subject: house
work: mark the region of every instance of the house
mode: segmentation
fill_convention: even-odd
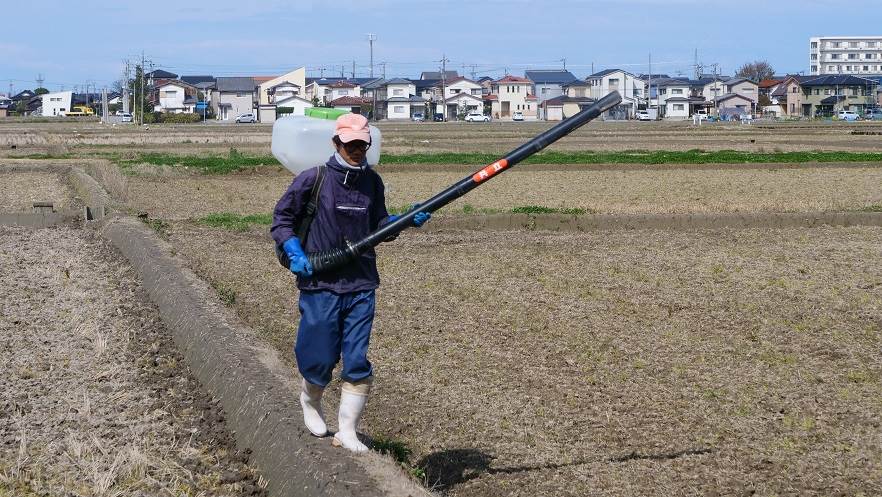
[[[417,95],[414,83],[406,79],[400,78],[394,78],[385,81],[379,91],[378,96],[377,113],[387,119],[410,119],[414,112],[424,112],[426,101],[425,99]]]
[[[724,82],[732,78],[712,76],[711,77],[698,80],[700,87],[699,94],[693,94],[693,96],[699,96],[704,97],[707,101],[712,101],[716,98],[727,93]]]
[[[663,118],[678,119],[688,119],[691,115],[689,98],[698,98],[691,96],[692,85],[690,84],[689,80],[680,78],[659,78],[658,80],[653,79],[653,86],[656,93],[655,104],[659,111],[659,117]],[[676,99],[670,107],[666,104],[669,99]],[[672,115],[667,114],[672,111]]]
[[[725,93],[730,94],[736,94],[747,98],[757,104],[759,92],[757,83],[747,78],[737,77],[724,82]]]
[[[331,101],[347,96],[354,97],[361,97],[361,88],[357,82],[346,80],[341,80],[329,85],[330,93],[328,97]]]
[[[464,77],[459,77],[444,82],[443,93],[443,105],[437,105],[434,112],[443,114],[445,120],[453,120],[465,115],[472,111],[476,111],[483,114],[483,93],[481,85],[476,82]],[[435,87],[437,93],[432,100],[437,104],[440,104],[441,90],[439,81],[439,86]]]
[[[872,79],[849,75],[827,75],[807,78],[801,81],[802,95],[801,103],[803,116],[817,117],[822,116],[830,116],[841,110],[850,110],[862,113],[866,108],[878,105],[877,94],[879,83]]]
[[[286,101],[292,97],[298,97],[306,101],[305,95],[306,79],[306,72],[305,67],[301,67],[280,76],[263,78],[259,77],[254,78],[257,88],[257,117],[260,122],[269,123],[274,122],[278,111],[277,107],[279,102]],[[306,107],[294,101],[289,101],[291,112]],[[288,113],[287,109],[281,113]]]
[[[582,110],[582,107],[593,104],[596,100],[586,97],[573,97],[566,95],[562,95],[540,102],[539,105],[539,118],[549,121],[559,121],[571,117]]]
[[[244,113],[253,113],[256,97],[256,85],[253,77],[218,77],[216,80],[216,91],[217,99],[213,96],[211,104],[217,120],[232,120]]]
[[[529,70],[525,72],[525,77],[533,83],[533,95],[535,95],[540,103],[545,100],[557,97],[565,94],[564,86],[579,80],[570,71],[562,70]]]
[[[73,105],[73,92],[69,91],[63,91],[59,92],[49,93],[40,96],[42,103],[42,117],[64,115],[64,113],[71,109]]]
[[[614,91],[618,91],[622,98],[622,102],[604,114],[604,119],[632,119],[640,104],[645,104],[646,83],[635,75],[620,69],[608,69],[588,76],[586,80],[590,87],[590,97],[597,101]]]
[[[150,100],[154,105],[154,111],[168,113],[191,113],[195,111],[195,105],[197,92],[197,88],[180,80],[158,80],[156,86],[152,92]]]
[[[755,112],[756,102],[748,97],[737,93],[729,93],[713,99],[713,104],[717,114],[721,117],[735,117],[745,115],[751,115]]]
[[[532,94],[533,82],[525,78],[509,75],[505,76],[493,82],[492,93],[486,97],[491,104],[492,118],[497,119],[510,120],[515,112],[521,112],[525,120],[536,119],[538,111],[538,99]]]
[[[475,81],[482,87],[482,95],[485,96],[493,92],[492,91],[493,78],[486,76],[482,76]]]

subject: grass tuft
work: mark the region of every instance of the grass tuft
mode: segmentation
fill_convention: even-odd
[[[229,229],[235,231],[247,231],[251,225],[270,225],[272,222],[272,214],[255,214],[243,216],[237,214],[224,212],[226,213],[213,213],[201,218],[197,220],[198,223],[213,227]]]

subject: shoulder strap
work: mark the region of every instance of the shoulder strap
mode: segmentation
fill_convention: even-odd
[[[326,165],[322,165],[317,167],[317,173],[316,178],[310,193],[310,197],[305,209],[305,211],[298,228],[297,235],[301,242],[302,246],[305,246],[310,228],[318,208],[321,188],[325,177]]]

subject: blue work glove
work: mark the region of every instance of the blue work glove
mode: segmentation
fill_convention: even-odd
[[[296,237],[292,237],[283,244],[283,249],[290,260],[289,270],[300,277],[307,277],[312,275],[313,269],[301,246],[299,239]]]
[[[413,219],[413,226],[417,227],[419,228],[431,218],[431,213],[427,212],[420,212],[415,215]],[[408,211],[408,212],[419,208],[420,204],[418,203],[413,203]]]

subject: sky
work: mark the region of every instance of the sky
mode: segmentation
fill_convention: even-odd
[[[647,73],[651,53],[653,73],[692,75],[696,52],[709,73],[717,63],[721,74],[732,75],[742,63],[767,59],[779,74],[809,72],[808,49],[810,36],[882,36],[882,0],[740,0],[732,2],[717,0],[456,0],[361,0],[290,1],[274,0],[149,1],[107,0],[43,0],[38,15],[28,16],[25,22],[6,22],[0,36],[0,93],[36,88],[38,77],[49,90],[111,87],[122,78],[127,61],[140,64],[142,53],[150,66],[182,75],[245,76],[275,76],[305,65],[308,76],[351,75],[354,60],[356,77],[371,75],[369,32],[374,35],[373,54],[375,76],[418,78],[422,71],[438,70],[444,57],[448,67],[466,76],[522,75],[527,69],[566,69],[582,79],[593,71],[616,67],[636,73]]]

